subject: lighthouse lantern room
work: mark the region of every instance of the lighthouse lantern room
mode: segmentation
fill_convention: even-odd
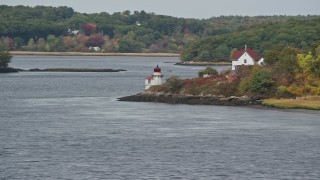
[[[162,79],[163,75],[161,73],[161,68],[159,68],[158,64],[154,69],[152,76],[146,77],[145,82],[145,90],[149,89],[152,86],[157,85],[161,85],[162,83]]]

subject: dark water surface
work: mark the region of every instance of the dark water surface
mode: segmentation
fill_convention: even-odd
[[[10,65],[17,68],[56,68],[60,67],[81,68],[104,68],[125,69],[129,71],[114,73],[74,73],[52,72],[24,72],[13,74],[0,74],[0,179],[144,179],[320,179],[320,113],[316,111],[301,111],[293,112],[245,107],[202,106],[177,105],[150,103],[118,102],[116,98],[144,91],[144,77],[150,75],[154,66],[160,65],[166,77],[177,75],[184,78],[196,76],[201,67],[185,67],[172,65],[178,58],[114,57],[77,57],[15,56]]]

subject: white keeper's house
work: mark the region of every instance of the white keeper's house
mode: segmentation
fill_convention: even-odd
[[[264,58],[263,58],[257,54],[251,49],[249,47],[248,49],[246,45],[245,44],[245,48],[240,50],[237,50],[233,51],[231,58],[232,62],[232,70],[236,70],[237,65],[238,66],[245,65],[264,65]]]
[[[154,69],[152,76],[146,77],[145,82],[145,90],[149,89],[152,86],[156,85],[160,85],[162,84],[162,80],[163,76],[161,73],[161,68],[159,68],[158,64]]]

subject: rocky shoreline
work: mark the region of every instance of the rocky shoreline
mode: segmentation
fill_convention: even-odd
[[[228,97],[220,96],[215,96],[187,95],[171,94],[147,92],[143,92],[138,94],[124,97],[118,98],[119,101],[144,102],[154,102],[161,103],[178,104],[201,105],[211,105],[234,106],[238,106],[257,105],[261,105],[262,103],[263,97],[255,96],[251,97],[245,96],[240,97],[232,96]]]

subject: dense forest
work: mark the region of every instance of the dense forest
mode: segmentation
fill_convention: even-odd
[[[268,22],[264,22],[254,25],[240,26],[239,29],[229,33],[211,36],[207,38],[194,41],[185,45],[182,54],[182,59],[186,61],[190,60],[211,61],[221,61],[228,60],[233,49],[239,49],[247,45],[255,50],[259,54],[266,55],[267,51],[274,46],[279,45],[292,46],[301,49],[305,52],[307,52],[313,49],[320,44],[320,17],[293,17],[284,21]]]
[[[132,13],[127,11],[111,14],[105,13],[88,14],[75,12],[72,8],[66,7],[49,7],[39,6],[35,7],[15,6],[6,6],[2,5],[0,8],[0,37],[2,37],[2,41],[8,49],[43,51],[88,51],[88,47],[100,47],[103,52],[181,52],[183,45],[203,35],[207,29],[213,29],[210,25],[203,20],[177,18],[168,16],[157,15],[143,11],[136,11]]]
[[[71,7],[54,7],[38,6],[34,7],[20,6],[12,6],[0,5],[0,34],[1,40],[0,45],[9,50],[46,51],[76,51],[83,52],[90,51],[111,52],[167,52],[180,53],[182,60],[187,61],[191,60],[210,61],[228,61],[232,50],[241,48],[246,44],[262,55],[269,49],[278,44],[283,45],[289,45],[306,51],[315,47],[319,44],[320,34],[320,16],[258,16],[254,17],[240,16],[226,16],[214,17],[207,19],[188,19],[154,14],[143,11],[127,11],[110,14],[105,12],[90,14],[75,12]]]

